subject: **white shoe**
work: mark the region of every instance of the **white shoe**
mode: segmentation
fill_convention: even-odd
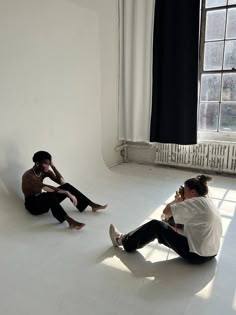
[[[109,234],[112,242],[115,247],[123,246],[122,245],[122,238],[123,234],[120,233],[113,224],[111,224],[109,230]]]

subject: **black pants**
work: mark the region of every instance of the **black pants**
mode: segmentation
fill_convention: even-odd
[[[192,263],[200,264],[209,260],[216,256],[207,257],[198,255],[189,251],[189,247],[188,242],[186,237],[176,232],[170,227],[166,224],[160,221],[156,220],[152,220],[136,229],[136,230],[132,231],[125,235],[122,242],[125,250],[128,252],[131,252],[143,247],[149,243],[157,239],[159,243],[164,245],[172,249],[182,257]]]
[[[35,215],[39,215],[47,212],[51,209],[53,216],[61,223],[65,221],[67,214],[60,204],[67,196],[67,195],[54,192],[47,192],[45,193],[41,193],[37,195],[28,196],[25,200],[25,207],[31,214]],[[86,207],[92,203],[88,198],[70,184],[66,183],[57,188],[68,191],[77,198],[78,203],[77,208],[80,212],[84,211]]]

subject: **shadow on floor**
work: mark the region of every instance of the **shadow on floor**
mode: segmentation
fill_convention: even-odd
[[[106,259],[116,256],[127,268],[135,278],[149,278],[150,280],[143,285],[140,289],[141,296],[151,300],[158,298],[166,299],[172,297],[175,299],[180,299],[195,295],[195,294],[203,289],[214,277],[216,269],[216,259],[201,265],[192,265],[186,262],[181,257],[163,261],[158,261],[154,263],[147,260],[145,258],[140,252],[128,253],[121,249],[112,247],[98,258],[97,262],[100,263]]]

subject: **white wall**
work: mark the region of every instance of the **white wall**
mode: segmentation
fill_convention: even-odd
[[[120,161],[119,154],[114,151],[114,147],[118,144],[117,135],[118,108],[117,87],[118,51],[117,44],[117,1],[113,0],[39,0],[9,0],[0,2],[0,112],[0,146],[1,150],[0,163],[1,188],[6,190],[19,187],[21,172],[32,166],[31,161],[32,154],[36,151],[42,149],[50,151],[55,157],[55,161],[65,173],[66,177],[80,178],[88,176],[105,169],[103,158],[108,166],[112,166]]]
[[[101,97],[102,145],[103,158],[109,167],[121,162],[121,156],[114,151],[114,148],[122,142],[117,143],[118,135],[118,57],[119,59],[118,50],[119,49],[118,42],[118,0],[74,0],[78,3],[96,11],[98,18],[99,25],[100,53],[101,77]]]

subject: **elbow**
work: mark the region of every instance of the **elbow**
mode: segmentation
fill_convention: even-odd
[[[172,216],[172,213],[170,205],[168,204],[163,211],[164,214],[168,216]]]
[[[60,180],[60,184],[62,185],[66,183],[65,179],[62,177]]]

